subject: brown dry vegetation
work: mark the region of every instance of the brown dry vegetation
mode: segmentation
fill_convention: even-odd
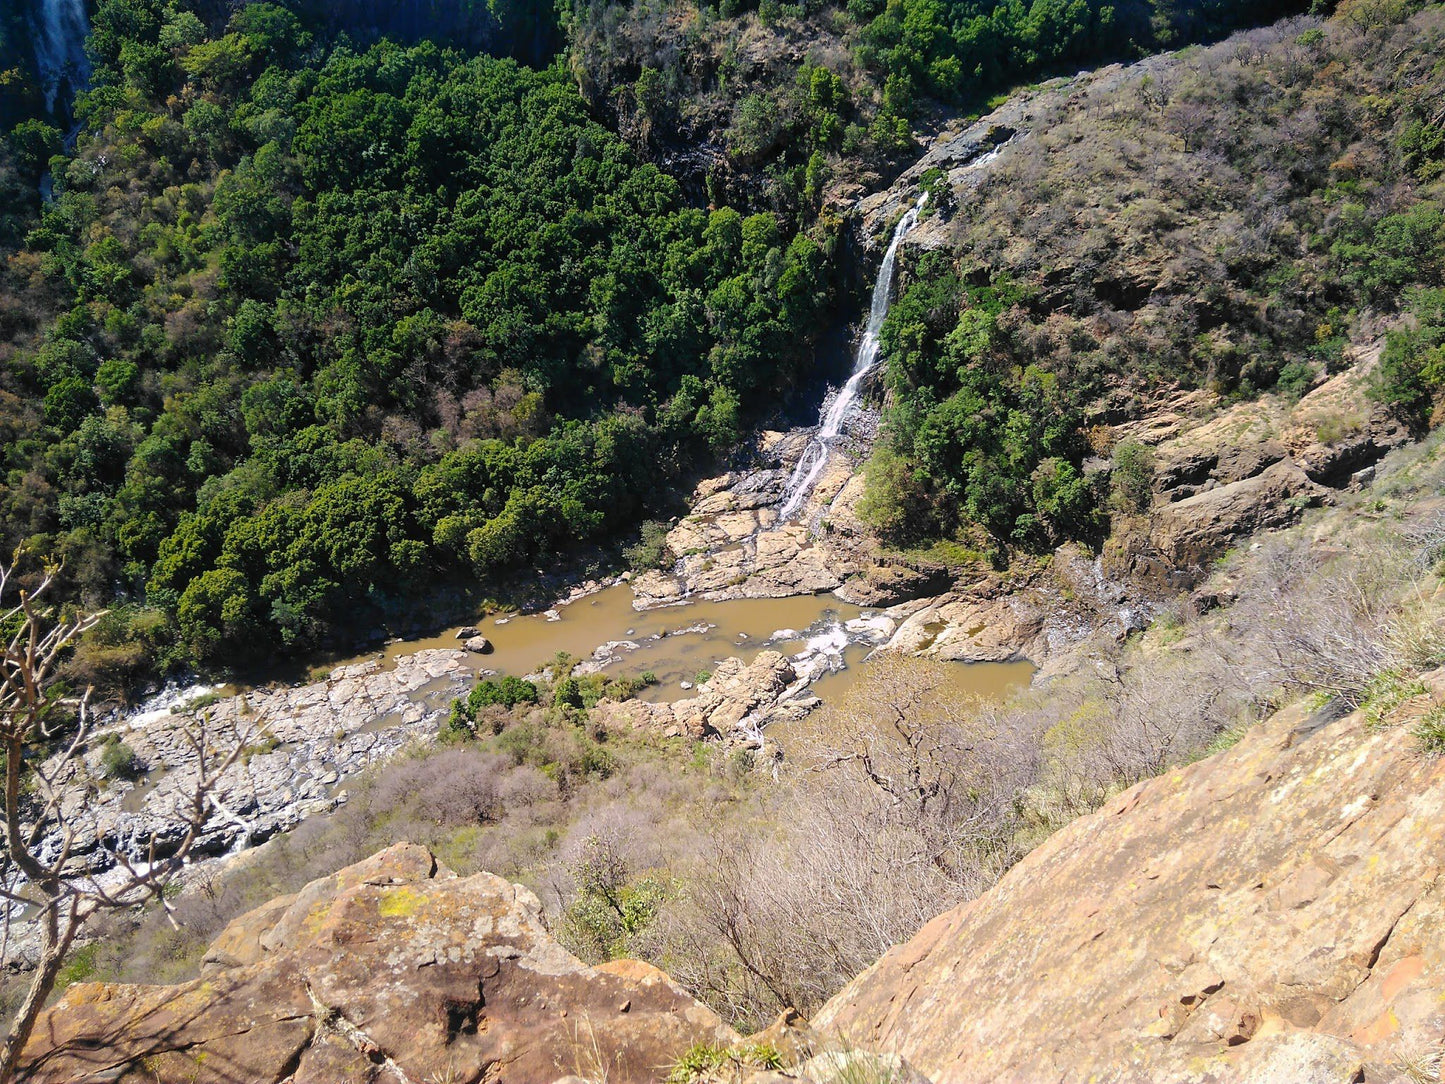
[[[1386,216],[1441,198],[1439,172],[1413,167],[1411,133],[1445,105],[1438,60],[1445,47],[1445,11],[1436,6],[1411,14],[1404,4],[1355,4],[1334,20],[1296,19],[1241,33],[1213,47],[1194,49],[1123,82],[1097,81],[1070,95],[1042,95],[1026,138],[981,177],[976,193],[961,204],[951,234],[965,280],[1011,280],[1030,291],[1015,337],[1035,340],[1038,356],[1076,381],[1101,372],[1116,373],[1137,389],[1185,376],[1224,390],[1268,388],[1289,360],[1333,365],[1354,318],[1365,308],[1392,309],[1400,286],[1431,271],[1424,266],[1402,269],[1400,282],[1384,277],[1384,258],[1357,262],[1346,246]],[[1094,408],[1105,414],[1128,406],[1122,394]]]

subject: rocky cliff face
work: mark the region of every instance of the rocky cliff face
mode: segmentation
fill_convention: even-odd
[[[1117,536],[1107,571],[1119,578],[1178,586],[1199,580],[1212,558],[1245,535],[1296,523],[1306,506],[1335,503],[1339,492],[1365,487],[1373,480],[1376,464],[1389,452],[1410,442],[1408,428],[1369,395],[1384,343],[1378,340],[1349,349],[1340,373],[1319,381],[1295,403],[1273,396],[1221,408],[1206,391],[1180,392],[1146,418],[1119,426],[1115,435],[1152,446],[1157,462],[1154,505],[1142,530]]]
[[[1405,1074],[1407,1065],[1438,1059],[1445,1019],[1445,899],[1438,888],[1445,869],[1445,762],[1420,753],[1409,724],[1445,695],[1445,675],[1430,678],[1431,693],[1410,700],[1382,727],[1369,727],[1360,711],[1337,719],[1330,708],[1285,710],[1223,754],[1138,785],[1054,836],[976,901],[939,917],[844,989],[813,1021],[815,1029],[902,1055],[935,1081],[1254,1082],[1364,1082],[1439,1079]]]
[[[463,879],[440,865],[426,849],[403,843],[237,919],[213,943],[201,978],[177,987],[77,984],[41,1019],[28,1050],[22,1079],[40,1084],[242,1084],[414,1084],[445,1081],[550,1081],[569,1076],[623,1082],[650,1080],[694,1043],[736,1040],[735,1034],[658,970],[635,961],[589,968],[551,940],[540,922],[540,903],[529,891],[486,873]]]

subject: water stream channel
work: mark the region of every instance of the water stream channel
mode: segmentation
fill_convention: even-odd
[[[627,583],[619,583],[541,614],[494,613],[474,623],[493,645],[492,653],[468,655],[467,667],[480,675],[491,672],[521,676],[536,673],[562,652],[581,660],[593,659],[606,674],[637,676],[651,672],[658,680],[638,695],[654,702],[679,700],[722,659],[735,656],[749,663],[765,648],[791,656],[827,656],[829,671],[814,684],[814,691],[828,703],[842,697],[867,669],[864,659],[876,644],[878,610],[849,604],[830,594],[695,602],[641,611],[633,609],[633,594]],[[1034,671],[1031,663],[950,664],[957,677],[949,686],[961,695],[1000,697],[1027,685]],[[430,637],[396,640],[381,650],[341,661],[346,664],[375,659],[387,666],[418,651],[459,647],[455,626]]]

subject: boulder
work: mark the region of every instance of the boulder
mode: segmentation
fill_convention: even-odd
[[[836,595],[845,601],[864,606],[888,606],[926,596],[940,594],[948,588],[951,579],[946,568],[915,568],[903,564],[880,561],[863,569],[837,589]]]
[[[1423,755],[1411,733],[1411,720],[1445,698],[1445,673],[1426,676],[1433,694],[1412,699],[1381,727],[1368,724],[1362,713],[1315,712],[1303,704],[1278,713],[1224,753],[1139,784],[1055,834],[978,899],[939,916],[851,983],[813,1018],[813,1029],[904,1057],[937,1084],[1170,1081],[1174,1084],[1257,1084],[1403,1080],[1401,1060],[1437,1049],[1445,1023],[1445,851],[1445,761]]]
[[[574,676],[581,676],[600,673],[608,667],[618,662],[626,655],[639,649],[640,645],[636,641],[626,640],[612,640],[600,645],[593,651],[591,657],[576,664],[571,671]]]
[[[494,649],[490,640],[484,636],[480,635],[476,635],[466,640],[463,645],[467,651],[477,654],[490,654]]]
[[[1309,478],[1304,469],[1291,460],[1278,461],[1254,476],[1213,487],[1163,507],[1156,513],[1153,528],[1155,545],[1177,567],[1203,566],[1234,539],[1261,530],[1287,526],[1297,521],[1304,508],[1323,499],[1327,491]]]
[[[696,740],[717,736],[727,740],[755,741],[758,730],[775,718],[793,718],[815,707],[818,701],[806,693],[807,680],[801,680],[792,660],[775,650],[761,651],[750,665],[733,656],[718,663],[709,680],[692,690],[696,696],[669,704],[656,704],[635,700],[619,701],[603,700],[594,709],[594,719],[609,728],[650,729],[663,734],[685,735]]]
[[[480,630],[474,625],[467,625],[457,630],[455,637],[457,640],[464,641],[471,639],[480,635]]]
[[[530,891],[487,873],[459,878],[418,845],[400,844],[234,921],[213,944],[206,975],[175,987],[77,983],[41,1018],[24,1056],[21,1079],[38,1084],[213,1084],[283,1080],[325,1084],[372,1084],[450,1080],[552,1081],[570,1074],[621,1082],[650,1081],[694,1044],[737,1042],[736,1034],[657,969],[631,961],[590,968],[553,941],[541,923],[539,902]]]

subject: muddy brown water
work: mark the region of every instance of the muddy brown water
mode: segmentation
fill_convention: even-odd
[[[606,667],[607,674],[637,676],[650,671],[659,681],[639,695],[653,701],[677,700],[691,695],[681,683],[694,683],[723,659],[734,656],[749,662],[766,648],[792,655],[805,649],[809,633],[876,611],[846,603],[830,594],[773,599],[738,599],[714,602],[700,601],[642,611],[634,610],[632,589],[623,582],[542,614],[495,613],[473,623],[495,648],[487,655],[468,654],[469,669],[521,676],[538,671],[562,652],[584,660],[605,642],[624,641],[638,644],[637,650],[619,650],[617,660]],[[1034,670],[1028,663],[951,665],[960,695],[1000,697],[1026,685]],[[870,649],[864,645],[850,645],[844,655],[848,668],[820,678],[813,688],[826,701],[835,700],[865,676],[869,666],[861,661]],[[347,661],[381,660],[385,664],[421,650],[459,648],[455,627],[435,636],[394,642],[383,649]]]
[[[740,599],[717,602],[696,602],[642,611],[633,610],[633,593],[626,584],[619,584],[559,607],[547,614],[492,614],[473,623],[493,643],[493,651],[485,655],[468,654],[469,668],[519,676],[536,672],[563,651],[581,660],[589,658],[598,647],[612,641],[636,643],[638,649],[617,651],[619,660],[606,667],[608,674],[637,675],[651,671],[659,684],[642,695],[661,700],[687,694],[680,682],[696,682],[699,672],[710,671],[719,661],[733,655],[749,662],[766,647],[791,654],[803,649],[807,630],[823,622],[847,621],[864,611],[829,594],[778,599]],[[374,658],[392,664],[398,657],[429,649],[455,649],[461,646],[454,628],[430,637],[397,641],[378,651],[344,661],[357,662]]]
[[[980,699],[1003,701],[1029,686],[1036,669],[1029,661],[1000,663],[973,663],[939,662],[940,671],[948,676],[937,691],[939,695],[949,699]],[[827,703],[839,702],[867,678],[869,665],[864,659],[870,649],[862,645],[851,645],[845,653],[846,669],[826,674],[813,683],[812,691]]]
[[[782,720],[768,727],[766,733],[788,756],[820,747],[833,748],[850,737],[855,725],[849,713],[870,703],[869,680],[876,664],[862,659],[867,650],[854,646],[847,650],[859,652],[858,662],[849,654],[847,669],[826,674],[813,684],[812,691],[824,701],[824,706],[800,720]],[[922,664],[929,672],[933,688],[924,703],[925,708],[938,704],[948,704],[967,712],[967,705],[980,701],[1005,701],[1029,686],[1036,668],[1027,661],[1003,663],[962,663],[926,659]]]

